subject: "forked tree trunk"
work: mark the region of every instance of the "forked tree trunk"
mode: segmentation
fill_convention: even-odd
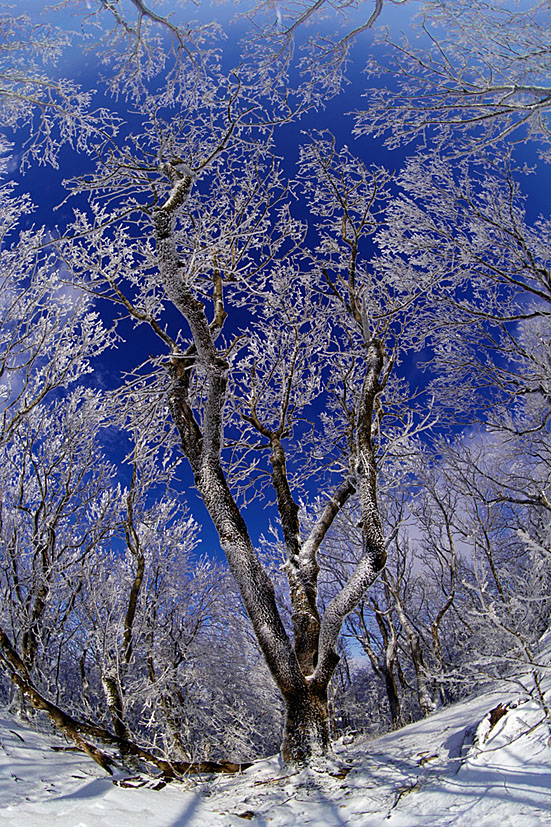
[[[183,353],[172,342],[170,409],[181,440],[182,449],[191,466],[197,488],[218,532],[220,541],[267,664],[286,703],[287,717],[281,753],[285,763],[308,763],[330,752],[330,729],[327,688],[339,659],[337,645],[342,623],[383,568],[386,556],[376,495],[377,465],[371,433],[375,400],[384,387],[379,382],[385,357],[380,340],[366,342],[364,382],[355,417],[356,441],[348,473],[327,504],[304,542],[300,540],[299,505],[294,501],[287,476],[285,453],[281,441],[286,431],[288,409],[292,385],[286,385],[280,424],[276,430],[267,429],[257,417],[254,399],[245,418],[263,435],[271,449],[272,476],[287,553],[287,570],[293,611],[294,647],[289,638],[277,606],[274,585],[256,553],[241,512],[233,496],[221,459],[230,366],[225,352],[215,342],[224,320],[221,285],[215,273],[216,312],[209,324],[204,307],[185,278],[175,235],[176,213],[187,200],[194,180],[192,171],[182,171],[167,163],[161,167],[172,185],[168,198],[154,209],[153,218],[159,272],[167,298],[179,310],[189,326],[194,343]],[[358,491],[363,525],[364,545],[362,560],[320,618],[317,603],[318,572],[317,552],[335,517],[354,490]],[[198,364],[206,375],[202,415],[196,418],[189,395],[191,377]],[[358,324],[364,323],[356,307]]]

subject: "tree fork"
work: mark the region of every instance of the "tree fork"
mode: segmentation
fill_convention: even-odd
[[[381,389],[379,382],[384,356],[381,342],[375,339],[367,344],[366,371],[356,426],[357,464],[326,508],[313,530],[311,541],[299,542],[297,509],[289,489],[281,440],[283,430],[271,432],[260,426],[260,430],[271,442],[273,478],[289,556],[288,568],[295,622],[295,649],[291,644],[277,607],[273,583],[256,555],[242,515],[233,497],[221,463],[225,401],[227,392],[229,364],[216,347],[215,334],[206,317],[204,305],[198,300],[185,280],[177,252],[175,229],[176,213],[189,194],[193,179],[169,168],[163,168],[173,185],[168,197],[153,213],[158,267],[166,296],[187,321],[193,341],[194,362],[172,359],[171,412],[180,436],[183,451],[191,465],[196,485],[217,531],[232,574],[237,584],[263,655],[287,706],[287,720],[283,745],[283,760],[302,762],[329,750],[330,740],[327,689],[339,659],[336,648],[343,621],[384,566],[384,546],[376,500],[376,465],[371,440],[371,431],[374,400]],[[335,516],[354,489],[359,489],[362,515],[366,524],[364,558],[339,595],[333,599],[320,623],[317,607],[317,550]],[[189,401],[188,391],[190,372],[199,363],[206,373],[206,392],[201,425],[196,419]]]
[[[218,351],[202,303],[198,301],[183,280],[174,236],[175,214],[189,194],[193,179],[189,176],[183,178],[172,168],[162,168],[171,181],[172,188],[166,201],[154,211],[153,217],[159,271],[167,297],[185,318],[190,328],[197,358],[202,364],[207,374],[207,398],[202,429],[197,423],[188,400],[188,364],[180,366],[173,359],[171,403],[171,412],[179,432],[184,453],[190,463],[198,489],[216,528],[230,568],[238,586],[264,656],[282,694],[301,687],[303,677],[276,605],[273,584],[257,557],[240,511],[233,498],[222,468],[220,459],[223,412],[226,397],[228,364]]]

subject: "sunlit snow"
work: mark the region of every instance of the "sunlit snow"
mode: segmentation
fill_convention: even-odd
[[[156,791],[147,786],[122,788],[88,759],[75,752],[59,750],[64,744],[57,736],[38,733],[5,712],[0,719],[0,824],[4,827],[185,827],[236,827],[247,823],[277,827],[285,825],[388,827],[528,827],[551,824],[551,738],[540,707],[512,683],[506,683],[474,699],[448,707],[419,722],[373,740],[359,739],[351,745],[336,744],[337,754],[345,769],[336,777],[307,770],[294,774],[282,769],[277,757],[261,761],[240,775],[196,777],[184,783],[171,783]],[[490,729],[488,714],[500,704],[509,708]],[[542,687],[549,692],[551,680],[548,676]],[[124,783],[144,783],[145,777]]]

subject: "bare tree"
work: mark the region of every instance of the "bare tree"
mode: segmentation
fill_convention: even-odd
[[[434,377],[434,390],[442,404],[447,397],[452,415],[458,421],[463,415],[472,422],[474,410],[482,418],[512,405],[520,404],[527,395],[539,396],[544,404],[540,411],[545,422],[547,407],[546,352],[538,337],[544,337],[549,313],[548,219],[542,215],[531,224],[527,219],[527,202],[522,194],[517,177],[506,160],[502,164],[471,167],[465,162],[455,165],[436,159],[413,158],[398,177],[401,193],[388,208],[386,225],[379,242],[426,277],[431,273],[438,283],[433,311],[433,329],[441,329],[443,336],[427,342],[426,360]]]
[[[305,192],[320,243],[308,252],[300,249],[307,228],[293,217],[279,170],[263,149],[252,154],[238,116],[233,116],[204,173],[205,187],[194,181],[204,167],[204,151],[192,150],[183,131],[155,175],[153,207],[136,208],[135,228],[154,238],[155,246],[138,247],[123,225],[117,231],[117,244],[108,243],[108,214],[97,205],[95,226],[82,216],[73,234],[86,233],[85,245],[69,240],[59,245],[66,267],[89,289],[106,292],[139,323],[149,323],[169,353],[168,375],[160,404],[168,404],[197,488],[212,518],[263,653],[287,706],[283,754],[287,761],[308,761],[330,749],[326,691],[338,660],[337,643],[342,623],[384,566],[385,554],[377,497],[378,468],[384,457],[423,425],[411,407],[406,383],[393,375],[396,362],[423,336],[424,307],[432,282],[412,281],[405,266],[399,275],[381,259],[364,264],[364,246],[379,224],[380,203],[386,200],[388,176],[383,170],[371,169],[321,135],[303,149],[298,186]],[[276,607],[273,584],[258,558],[236,498],[253,484],[267,503],[275,499],[287,558],[285,565],[292,607],[293,642]],[[336,515],[353,494],[357,494],[362,523],[363,552],[354,571],[320,617],[318,602],[318,551]],[[102,168],[93,187],[100,192],[127,175],[139,198],[139,162],[127,156],[127,165]],[[302,537],[297,496],[315,481],[322,503],[308,533]],[[181,322],[168,326],[162,310],[168,302],[178,312]],[[246,327],[240,330],[244,311],[250,316]]]
[[[420,30],[422,46],[412,46],[405,37],[402,43],[389,43],[388,59],[371,58],[368,68],[372,76],[384,75],[386,84],[369,90],[369,105],[357,118],[356,135],[384,136],[388,146],[394,147],[420,138],[443,153],[457,156],[485,153],[488,149],[534,139],[543,143],[542,153],[547,157],[545,146],[549,139],[549,112],[551,104],[551,88],[548,82],[549,54],[545,33],[549,25],[549,7],[547,2],[536,2],[523,8],[512,8],[500,0],[489,2],[457,2],[452,5],[436,0],[425,4],[424,15]]]
[[[126,762],[132,762],[131,743],[162,752],[167,761],[191,762],[231,756],[243,761],[258,749],[250,742],[251,710],[238,694],[231,700],[227,690],[246,669],[260,719],[266,702],[255,686],[258,655],[243,632],[244,621],[226,567],[197,554],[197,525],[186,512],[183,497],[169,488],[173,468],[156,452],[148,453],[146,443],[138,441],[133,449],[131,481],[121,497],[122,514],[119,529],[125,540],[125,552],[116,547],[121,538],[82,568],[84,584],[75,608],[82,653],[79,662],[81,691],[87,700],[88,714],[107,723],[105,705]],[[260,744],[267,737],[264,725],[256,733]]]
[[[60,389],[75,385],[92,370],[91,362],[113,343],[113,334],[106,329],[88,296],[71,288],[65,281],[56,255],[46,249],[46,230],[37,228],[20,231],[17,224],[34,208],[28,196],[15,196],[13,185],[8,183],[0,188],[1,217],[0,232],[2,247],[0,254],[1,315],[0,320],[0,400],[0,441],[9,442],[19,427],[41,402]],[[4,160],[3,173],[7,169]]]
[[[96,395],[78,390],[63,404],[58,403],[50,409],[36,408],[15,433],[11,443],[2,450],[2,589],[4,596],[4,620],[19,648],[28,673],[33,674],[39,650],[50,650],[52,642],[61,637],[82,582],[79,578],[79,567],[112,530],[116,516],[116,495],[110,492],[113,468],[98,455],[95,436],[101,421],[101,403]],[[50,664],[42,663],[42,670],[51,670],[58,659],[54,657]],[[55,669],[45,680],[55,687]]]
[[[521,476],[528,490],[534,485],[533,478],[541,470],[530,467],[532,450],[540,442],[545,453],[546,437],[532,439],[521,454],[518,443],[507,433],[486,434],[482,432],[463,442],[445,446],[442,468],[450,486],[457,492],[459,500],[450,522],[465,550],[470,549],[469,560],[472,574],[468,581],[466,600],[461,610],[471,627],[470,646],[464,669],[475,675],[497,675],[511,679],[532,693],[549,721],[549,710],[541,689],[541,676],[545,668],[539,659],[539,638],[549,625],[549,553],[544,543],[530,543],[525,527],[531,523],[539,528],[533,533],[537,535],[548,521],[547,510],[537,499],[515,497],[514,493]]]
[[[179,9],[169,16],[137,0],[127,8],[116,2],[90,4],[80,21],[97,27],[91,51],[112,73],[105,87],[121,101],[113,108],[135,126],[118,124],[106,109],[94,113],[76,85],[51,85],[46,75],[10,76],[5,105],[13,126],[40,112],[28,156],[55,142],[44,130],[61,105],[69,112],[63,140],[71,142],[82,120],[79,175],[68,184],[75,217],[54,233],[31,231],[15,239],[13,225],[30,204],[11,200],[6,227],[5,378],[4,429],[5,437],[18,436],[49,395],[80,379],[111,341],[91,303],[96,302],[128,345],[127,384],[117,397],[117,422],[132,428],[157,459],[178,444],[215,528],[257,640],[287,712],[282,749],[285,762],[324,760],[330,750],[328,687],[339,661],[338,643],[342,625],[383,571],[390,542],[397,555],[372,603],[384,649],[366,648],[385,679],[397,722],[397,650],[409,652],[423,712],[433,708],[427,653],[443,668],[442,632],[455,606],[457,557],[452,495],[427,477],[420,518],[433,554],[437,597],[421,630],[406,599],[412,566],[407,538],[398,532],[385,540],[379,499],[393,485],[407,499],[416,479],[410,474],[416,436],[431,426],[433,403],[464,424],[498,399],[502,407],[531,393],[545,402],[547,349],[537,344],[549,291],[545,221],[534,231],[525,223],[511,173],[504,184],[490,167],[449,166],[437,158],[410,161],[399,178],[366,163],[324,131],[300,138],[297,175],[290,178],[277,158],[279,128],[340,90],[352,41],[380,18],[384,3],[377,0],[357,26],[349,20],[347,3],[336,4],[345,28],[325,43],[316,31],[303,50],[297,35],[328,3],[251,5],[246,10],[260,25],[249,38],[237,67],[226,73],[218,25],[183,22]],[[380,135],[392,128],[394,144],[420,135],[436,119],[436,145],[454,140],[454,154],[472,151],[472,117],[483,132],[474,136],[476,149],[500,145],[524,125],[545,138],[548,91],[540,83],[547,52],[538,53],[538,20],[548,3],[515,15],[494,5],[460,3],[456,14],[429,3],[432,18],[450,20],[453,43],[432,39],[437,58],[403,47],[397,75],[409,84],[381,91],[357,126],[358,133]],[[81,680],[91,671],[103,686],[115,734],[101,727],[102,736],[130,754],[176,772],[190,762],[169,763],[132,741],[138,692],[159,692],[155,715],[166,714],[165,742],[185,756],[185,679],[180,664],[202,636],[186,626],[162,565],[176,560],[179,499],[147,504],[149,469],[140,458],[128,489],[120,494],[124,589],[107,589],[108,599],[88,588],[95,652],[82,658]],[[325,605],[320,596],[320,551],[343,508],[353,502],[357,508],[361,550]],[[46,710],[49,702],[32,682],[33,648],[45,616],[40,588],[28,608],[23,652],[4,634],[2,656],[15,682]],[[255,541],[261,517],[274,524],[275,545],[283,548],[290,614],[280,611],[271,576]],[[529,59],[519,61],[499,33],[496,64],[491,64],[490,31],[498,15],[519,32]],[[424,349],[431,358],[432,388],[411,387],[405,366]],[[39,574],[48,587],[49,562],[37,553]],[[59,718],[79,738],[85,726]],[[64,46],[66,39],[53,31],[47,43]],[[179,471],[171,460],[162,473],[175,478]],[[188,582],[184,570],[177,585],[185,593]],[[138,650],[148,670],[138,669]]]

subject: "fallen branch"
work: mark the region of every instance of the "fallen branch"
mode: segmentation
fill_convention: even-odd
[[[236,763],[228,761],[215,762],[211,761],[194,762],[172,761],[161,758],[131,741],[119,737],[103,727],[77,720],[42,695],[35,686],[24,663],[19,656],[4,631],[0,628],[0,660],[5,666],[10,678],[35,709],[46,712],[53,723],[76,746],[67,749],[76,749],[88,755],[108,773],[112,776],[112,767],[117,766],[118,762],[82,736],[86,736],[98,739],[109,745],[117,747],[122,754],[135,756],[143,761],[156,767],[166,778],[181,778],[191,774],[233,773],[240,772],[250,767],[252,763]]]

